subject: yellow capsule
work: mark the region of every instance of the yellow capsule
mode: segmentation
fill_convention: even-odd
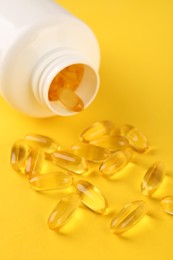
[[[167,196],[163,198],[162,199],[160,203],[161,205],[162,210],[167,213],[171,215],[173,215],[173,195],[171,196]]]
[[[78,143],[80,144],[73,145],[71,148],[74,153],[83,157],[88,161],[98,163],[103,162],[109,155],[110,154],[108,150],[104,148],[94,145],[86,143]]]
[[[60,150],[62,151],[57,151],[53,153],[52,152],[51,159],[54,163],[60,167],[70,171],[74,173],[79,174],[85,173],[88,169],[88,166],[86,160],[82,157],[69,152],[64,151]]]
[[[112,152],[114,152],[118,150],[124,149],[128,147],[129,147],[129,143],[126,137],[118,135],[105,135],[92,141],[90,142],[93,144],[107,149]]]
[[[64,80],[63,84],[64,82],[64,87],[67,87],[73,90],[75,90],[79,85],[82,79],[84,72],[84,66],[81,64],[73,64],[75,65],[71,65],[67,67],[63,70],[62,71],[61,76],[62,76]]]
[[[32,133],[25,135],[25,141],[26,139],[28,143],[33,146],[36,146],[41,149],[46,153],[44,154],[48,154],[48,155],[54,152],[55,151],[60,149],[60,145],[56,141],[51,138],[47,136],[46,136]]]
[[[41,174],[39,173],[41,173],[45,158],[45,155],[43,151],[39,149],[33,148],[32,149],[27,158],[25,162],[25,173],[29,175]]]
[[[112,220],[110,226],[111,231],[118,235],[119,235],[127,231],[135,225],[146,215],[147,211],[147,207],[145,202],[141,200],[137,200],[139,201],[134,201],[124,206],[121,210]]]
[[[75,183],[75,186],[80,195],[81,200],[83,204],[93,211],[99,214],[101,214],[105,213],[106,209],[108,208],[108,204],[107,201],[100,190],[88,181],[80,180]]]
[[[50,101],[55,101],[59,100],[64,106],[73,111],[76,112],[82,111],[84,109],[84,105],[83,101],[74,91],[79,85],[82,79],[84,71],[84,68],[82,64],[76,64],[67,67],[60,72],[53,80],[50,86],[49,90],[48,97]]]
[[[11,150],[11,158],[10,160],[12,168],[16,171],[22,174],[26,174],[26,161],[31,151],[31,147],[27,144],[27,142],[23,140],[18,140],[13,146]]]
[[[128,140],[131,147],[138,152],[142,152],[141,153],[145,152],[148,148],[149,146],[148,141],[144,134],[141,132],[136,128],[133,128],[131,129],[127,132],[126,137]]]
[[[53,80],[50,86],[48,94],[48,97],[50,101],[56,101],[59,99],[59,95],[58,92],[60,87],[61,89],[64,85],[64,80],[62,76],[61,77],[60,72]]]
[[[81,64],[73,64],[75,65],[71,65],[63,69],[61,72],[56,75],[51,84],[49,90],[48,96],[50,101],[55,101],[59,99],[59,97],[58,92],[59,88],[68,88],[72,90],[75,90],[79,85],[82,79],[84,72],[84,66]]]
[[[165,174],[165,167],[163,163],[161,162],[155,162],[147,171],[142,180],[141,185],[141,190],[144,195],[149,196],[150,196],[158,189],[162,182],[164,178]]]
[[[120,130],[119,128],[120,135],[125,136],[126,136],[129,131],[133,128],[134,128],[134,126],[127,124],[125,126],[124,124],[121,128],[120,126]]]
[[[112,133],[114,130],[115,132],[115,126],[112,121],[107,120],[103,121],[100,121],[96,122],[82,132],[80,136],[83,142],[89,142],[99,137],[103,137],[101,136]]]
[[[46,191],[60,189],[64,189],[72,185],[73,181],[73,175],[67,172],[58,171],[60,172],[52,172],[44,174],[39,174],[32,176],[31,177],[29,180],[30,185],[34,190],[41,191]]]
[[[48,224],[49,228],[53,230],[57,230],[57,231],[67,223],[74,214],[78,207],[79,207],[80,199],[79,195],[75,193],[71,193],[73,194],[69,194],[61,198],[56,206],[50,215],[50,216],[48,219]]]
[[[102,175],[106,177],[110,177],[114,175],[116,173],[124,168],[130,161],[132,155],[130,150],[128,148],[127,150],[117,151],[109,156],[100,166],[99,170]]]
[[[59,99],[62,104],[70,110],[74,111],[75,112],[79,112],[83,110],[84,108],[84,104],[82,100],[75,92],[68,88],[64,87],[65,88],[60,88],[58,94],[59,92]]]

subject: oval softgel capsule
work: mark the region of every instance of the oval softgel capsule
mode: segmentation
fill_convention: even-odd
[[[114,134],[115,135],[105,135],[92,141],[91,143],[98,146],[108,149],[110,152],[114,152],[118,150],[122,150],[127,148],[128,146],[129,148],[129,143],[126,137]]]
[[[13,146],[11,152],[11,165],[14,170],[20,173],[30,175],[38,174],[42,171],[43,163],[44,165],[45,156],[44,152],[41,150],[36,148],[30,147],[26,141],[27,140],[18,140]]]
[[[128,140],[130,145],[136,152],[143,153],[149,148],[149,145],[148,140],[144,134],[137,128],[131,125],[123,125],[120,129],[120,135],[121,135],[125,136]]]
[[[95,139],[111,133],[115,130],[115,126],[113,122],[108,120],[103,120],[105,121],[99,121],[94,123],[89,127],[82,132],[80,136],[83,142],[90,142]]]
[[[30,152],[25,164],[25,171],[27,175],[28,173],[28,176],[31,176],[36,174],[40,174],[42,171],[42,170],[44,163],[45,159],[45,155],[43,151],[39,149],[35,148],[32,148],[31,152]]]
[[[48,155],[60,149],[60,146],[58,142],[47,136],[42,135],[33,133],[27,133],[29,134],[25,135],[25,139],[31,146],[36,147],[37,147],[43,150],[43,152],[47,155],[48,153]]]
[[[105,177],[109,178],[113,176],[118,172],[125,168],[128,163],[129,163],[132,156],[131,151],[129,150],[126,150],[122,151],[117,151],[109,156],[100,166],[99,169],[100,174]]]
[[[11,151],[11,155],[10,162],[13,169],[19,173],[24,174],[26,174],[26,161],[31,151],[31,147],[23,140],[19,140],[13,144]]]
[[[73,175],[67,172],[59,171],[54,171],[56,172],[52,172],[43,174],[39,174],[31,176],[31,178],[29,178],[29,182],[32,189],[39,191],[43,191],[56,190],[64,189],[71,186],[73,182]]]
[[[86,159],[82,157],[69,152],[60,150],[61,151],[57,151],[51,154],[51,156],[50,160],[54,163],[60,167],[77,174],[82,174],[88,171],[88,165]]]
[[[104,214],[108,206],[108,203],[101,191],[95,186],[89,182],[88,181],[80,180],[81,181],[77,181],[75,184],[76,189],[80,196],[81,200],[82,203],[90,209],[95,212],[99,214]]]
[[[139,201],[134,201],[127,204],[123,207],[120,211],[112,220],[110,224],[110,230],[114,233],[118,235],[120,235],[125,232],[132,228],[135,225],[144,217],[147,212],[147,207],[145,202],[141,200],[137,200]]]
[[[80,196],[76,193],[72,193],[62,197],[59,201],[54,209],[50,215],[48,219],[48,225],[50,229],[55,230],[57,231],[67,223],[74,214],[78,207],[80,203]]]
[[[163,211],[171,215],[173,215],[173,195],[169,196],[165,196],[163,199],[162,197],[160,204]]]
[[[73,152],[78,155],[84,157],[87,161],[96,163],[100,163],[106,160],[106,159],[109,155],[110,154],[108,150],[102,147],[97,146],[92,144],[84,143],[83,144],[82,142],[72,146],[71,148],[72,152]]]
[[[127,132],[126,137],[128,140],[131,147],[136,151],[142,153],[146,151],[149,147],[148,141],[146,137],[138,128],[134,127],[135,128],[132,128]]]
[[[150,167],[149,168],[143,178],[141,184],[141,189],[142,193],[146,196],[150,196],[159,188],[162,183],[165,176],[165,167],[163,163],[159,161],[157,162],[156,162]]]

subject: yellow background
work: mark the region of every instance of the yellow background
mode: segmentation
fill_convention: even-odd
[[[173,79],[172,75],[173,47],[173,0],[147,0],[143,1],[131,0],[90,0],[84,1],[72,0],[59,0],[60,4],[87,23],[94,31],[98,39],[101,50],[101,66],[100,70],[101,84],[98,96],[90,107],[78,115],[66,118],[36,119],[28,118],[11,108],[0,98],[0,246],[0,260],[39,260],[94,259],[98,260],[109,259],[123,260],[128,259],[144,259],[173,260],[173,218],[160,210],[159,199],[163,196],[173,193],[173,166],[172,162],[173,138]],[[110,213],[105,216],[96,215],[82,206],[72,221],[74,226],[64,228],[59,234],[49,230],[46,223],[49,215],[62,193],[41,194],[31,190],[25,178],[13,172],[9,164],[10,149],[14,141],[22,137],[29,132],[35,132],[50,136],[58,140],[66,148],[75,141],[82,130],[93,122],[110,118],[118,126],[127,123],[133,124],[142,130],[148,138],[152,148],[148,154],[135,157],[135,161],[113,181],[109,181],[97,175],[85,177],[100,188],[108,199],[110,206]],[[119,210],[125,203],[139,199],[144,199],[148,204],[149,211],[146,217],[137,225],[121,237],[117,237],[109,231],[109,224],[113,214]],[[162,160],[167,166],[167,175],[160,189],[155,194],[151,200],[142,195],[139,188],[141,179],[147,168],[156,160]]]

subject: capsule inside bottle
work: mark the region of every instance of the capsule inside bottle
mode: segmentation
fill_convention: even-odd
[[[84,72],[84,68],[82,64],[75,64],[69,66],[65,68],[59,73],[56,76],[53,80],[50,86],[49,90],[48,97],[50,101],[57,101],[59,100],[66,108],[75,112],[78,112],[83,110],[84,108],[84,104],[82,99],[77,95],[75,91],[79,85],[82,79]]]
[[[48,219],[48,225],[51,230],[55,230],[57,231],[65,225],[71,218],[72,217],[79,206],[80,202],[80,198],[78,194],[74,193],[73,193],[62,197],[50,215]]]
[[[78,87],[82,79],[84,72],[84,66],[81,64],[74,64],[66,67],[57,74],[53,80],[49,89],[49,93],[48,93],[50,102],[51,101],[55,101],[58,100],[58,88],[67,88],[72,90],[73,91]]]
[[[156,162],[148,169],[142,180],[141,185],[141,190],[143,194],[147,196],[151,196],[160,186],[163,181],[163,180],[165,176],[165,167],[163,163],[161,162]]]
[[[115,233],[115,234],[120,235],[125,232],[132,228],[135,225],[146,215],[147,211],[147,207],[145,202],[141,200],[137,200],[139,201],[134,201],[124,206],[120,211],[112,220],[110,226],[110,230]]]
[[[59,88],[58,93],[59,101],[66,107],[70,110],[74,111],[75,112],[79,112],[83,110],[84,108],[84,104],[82,100],[75,92],[70,89],[63,87],[64,88]]]
[[[108,208],[108,204],[107,201],[101,191],[95,186],[89,182],[88,181],[80,180],[81,181],[77,181],[75,184],[76,189],[80,196],[82,203],[90,209],[95,212],[99,214],[101,214],[105,213],[107,208]]]

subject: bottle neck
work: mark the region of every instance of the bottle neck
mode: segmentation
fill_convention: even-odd
[[[38,62],[33,72],[31,82],[34,95],[37,101],[46,107],[50,109],[55,115],[66,116],[72,115],[76,113],[76,112],[63,105],[59,100],[53,100],[55,101],[50,100],[49,95],[50,86],[57,75],[58,75],[66,68],[70,66],[80,64],[83,68],[83,74],[80,83],[74,91],[79,98],[83,101],[84,105],[84,109],[93,101],[98,91],[99,85],[99,76],[97,70],[88,62],[86,58],[83,57],[79,54],[72,50],[62,49],[58,49],[50,52],[43,56]]]

